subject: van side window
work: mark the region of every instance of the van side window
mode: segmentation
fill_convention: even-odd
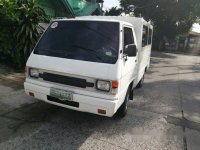
[[[143,31],[142,35],[143,33],[142,38],[142,47],[145,47],[148,43],[148,27],[147,26],[143,26]]]
[[[153,32],[152,29],[149,28],[148,43],[148,44],[152,44],[152,36]]]
[[[124,28],[124,48],[126,45],[133,44],[134,44],[133,32],[131,28],[125,27]]]

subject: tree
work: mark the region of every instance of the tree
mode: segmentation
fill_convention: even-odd
[[[18,12],[20,21],[19,22],[14,34],[17,41],[16,50],[16,54],[18,57],[17,63],[21,66],[23,66],[27,60],[35,45],[42,32],[37,24],[42,21],[47,21],[47,19],[44,10],[37,6],[34,0],[19,0],[17,4],[18,5],[17,12]]]
[[[10,62],[9,61],[14,57],[12,52],[13,52],[14,47],[12,43],[16,43],[15,42],[13,35],[14,30],[15,32],[16,25],[19,19],[15,12],[15,8],[16,2],[15,0],[8,0],[10,1],[4,0],[0,0],[0,29],[1,27],[0,34],[0,60],[4,62],[6,61]]]
[[[142,15],[146,20],[150,20],[153,22],[154,26],[154,45],[155,43],[157,48],[164,48],[166,39],[169,40],[174,40],[176,37],[189,32],[192,26],[200,16],[200,5],[199,0],[147,0],[149,1],[143,0],[121,0],[120,3],[125,12],[134,11],[135,15],[137,16]]]
[[[42,9],[35,4],[34,0],[0,0],[0,28],[1,26],[0,35],[0,61],[2,61],[5,63],[9,62],[11,64],[17,67],[23,68],[27,59],[36,43],[40,35],[40,28],[38,27],[38,23],[42,21],[47,21],[45,13]]]
[[[106,16],[118,16],[122,13],[122,9],[120,8],[114,7],[110,8],[112,9],[106,10],[105,15]]]

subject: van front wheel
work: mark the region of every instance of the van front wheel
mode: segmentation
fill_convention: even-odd
[[[117,116],[120,118],[122,118],[126,116],[128,107],[129,97],[130,91],[130,87],[129,87],[126,94],[125,99],[123,103],[120,107],[117,112]]]

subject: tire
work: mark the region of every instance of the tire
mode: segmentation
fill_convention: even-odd
[[[128,108],[129,97],[130,91],[130,86],[128,89],[123,103],[118,110],[116,115],[118,118],[122,118],[126,116]]]
[[[133,98],[134,92],[133,94],[134,90],[130,90],[129,99],[129,100],[133,100]]]
[[[137,85],[136,88],[141,88],[143,86],[144,80],[144,74],[143,76]]]

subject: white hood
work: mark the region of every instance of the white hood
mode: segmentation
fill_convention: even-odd
[[[109,64],[93,62],[76,60],[63,58],[53,57],[46,56],[40,55],[36,55],[32,53],[27,62],[27,66],[30,67],[47,70],[50,71],[54,71],[56,72],[69,74],[82,76],[94,78],[98,79],[113,80],[118,80],[120,77],[119,65],[119,61],[116,62],[116,64]]]

